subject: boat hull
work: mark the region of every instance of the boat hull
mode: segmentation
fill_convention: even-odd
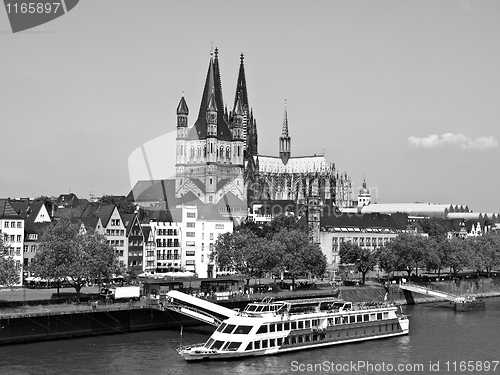
[[[223,360],[259,356],[281,354],[301,350],[305,350],[336,345],[360,342],[364,341],[388,338],[397,336],[401,336],[409,334],[409,324],[404,324],[403,320],[400,331],[386,334],[360,337],[354,337],[350,339],[335,340],[315,343],[306,343],[303,345],[291,347],[285,347],[264,349],[248,351],[220,352],[204,353],[197,353],[190,351],[185,351],[178,353],[187,361],[221,360]]]
[[[485,302],[481,300],[475,300],[477,301],[472,301],[461,303],[454,303],[454,310],[457,311],[477,311],[484,310],[485,308]]]

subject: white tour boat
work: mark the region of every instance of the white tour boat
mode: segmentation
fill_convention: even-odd
[[[261,302],[252,302],[241,312],[231,310],[195,297],[184,295],[178,291],[169,297],[171,306],[178,305],[181,299],[183,308],[172,309],[181,312],[191,311],[191,316],[195,317],[203,315],[211,317],[202,319],[208,323],[212,322],[219,326],[205,343],[185,346],[176,349],[186,361],[236,358],[250,356],[268,355],[339,344],[404,335],[409,333],[409,319],[394,305],[387,303],[365,303],[355,304],[334,298],[318,298],[275,301],[271,298],[266,298]],[[227,317],[217,321],[217,317]]]

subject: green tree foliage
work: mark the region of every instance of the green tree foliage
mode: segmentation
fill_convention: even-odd
[[[295,282],[295,279],[301,275],[308,274],[316,277],[320,277],[325,273],[327,265],[327,261],[318,244],[309,242],[308,233],[297,229],[284,229],[279,231],[272,239],[284,247],[280,266],[280,270],[286,273],[292,280],[292,286]]]
[[[118,270],[118,261],[114,249],[108,245],[105,237],[90,229],[80,232],[79,226],[72,224],[68,218],[61,218],[56,224],[46,228],[40,239],[39,248],[32,262],[31,270],[34,275],[46,279],[53,279],[60,280],[67,278],[71,285],[75,288],[78,298],[82,287],[88,283],[98,279],[108,278]]]
[[[246,229],[242,229],[231,233],[226,233],[219,236],[215,243],[211,258],[216,260],[219,266],[233,269],[240,273],[249,277],[261,277],[267,272],[272,272],[279,264],[282,251],[282,246],[274,241],[259,237],[252,232]]]
[[[239,229],[243,229],[251,231],[254,234],[259,237],[265,237],[269,239],[272,239],[274,235],[283,229],[290,229],[288,230],[296,229],[300,231],[307,232],[307,222],[298,220],[296,216],[280,214],[275,216],[271,221],[263,225],[259,225],[251,221],[246,221],[242,223]]]
[[[6,248],[4,247],[3,238],[1,234],[0,239],[0,285],[5,286],[11,286],[19,283],[20,270],[16,265],[16,263],[12,256],[9,255]]]
[[[362,274],[362,284],[365,284],[367,272],[373,270],[377,263],[377,257],[378,253],[365,248],[362,248],[357,245],[350,242],[343,242],[340,246],[339,257],[340,255],[340,263],[345,264],[354,264],[356,270]]]
[[[466,267],[469,263],[469,258],[470,250],[468,245],[467,240],[455,237],[451,238],[453,239],[439,242],[439,251],[442,257],[442,266],[450,269],[452,273],[456,275],[459,272]]]
[[[420,221],[420,225],[424,233],[428,234],[430,238],[437,239],[442,239],[446,238],[448,232],[448,228],[445,224],[443,219],[435,218],[423,219],[425,220]]]
[[[378,262],[379,267],[385,271],[388,275],[389,279],[391,278],[391,274],[398,270],[398,260],[394,251],[390,248],[386,246],[383,246],[376,249],[375,251]]]
[[[98,203],[106,204],[115,205],[120,213],[127,214],[131,214],[135,212],[136,207],[135,203],[132,198],[126,197],[107,195],[105,195],[98,199]]]
[[[399,235],[386,246],[394,253],[396,258],[397,270],[405,270],[408,274],[408,278],[410,278],[411,274],[414,270],[423,266],[427,255],[426,246],[428,240],[422,236],[404,233]]]

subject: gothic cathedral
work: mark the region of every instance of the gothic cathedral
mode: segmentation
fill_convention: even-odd
[[[289,134],[286,104],[282,132],[279,138],[279,157],[259,155],[256,122],[248,102],[243,53],[240,57],[240,63],[233,108],[229,113],[224,104],[218,58],[218,49],[210,57],[207,75],[197,118],[191,127],[188,122],[189,108],[183,96],[180,101],[177,110],[176,164],[175,194],[180,202],[202,205],[214,205],[222,215],[240,221],[246,217],[248,208],[252,200],[292,200],[298,203],[305,200],[310,195],[313,185],[318,187],[321,204],[335,205],[339,207],[351,205],[351,180],[346,173],[338,174],[334,164],[328,164],[323,155],[293,157],[291,151],[291,138]]]

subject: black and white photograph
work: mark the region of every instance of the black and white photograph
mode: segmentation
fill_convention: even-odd
[[[0,371],[1,375],[118,374],[123,375],[276,374],[500,374],[500,172],[500,2],[493,0],[279,0],[268,1],[190,0],[4,0],[0,12],[0,308]]]

